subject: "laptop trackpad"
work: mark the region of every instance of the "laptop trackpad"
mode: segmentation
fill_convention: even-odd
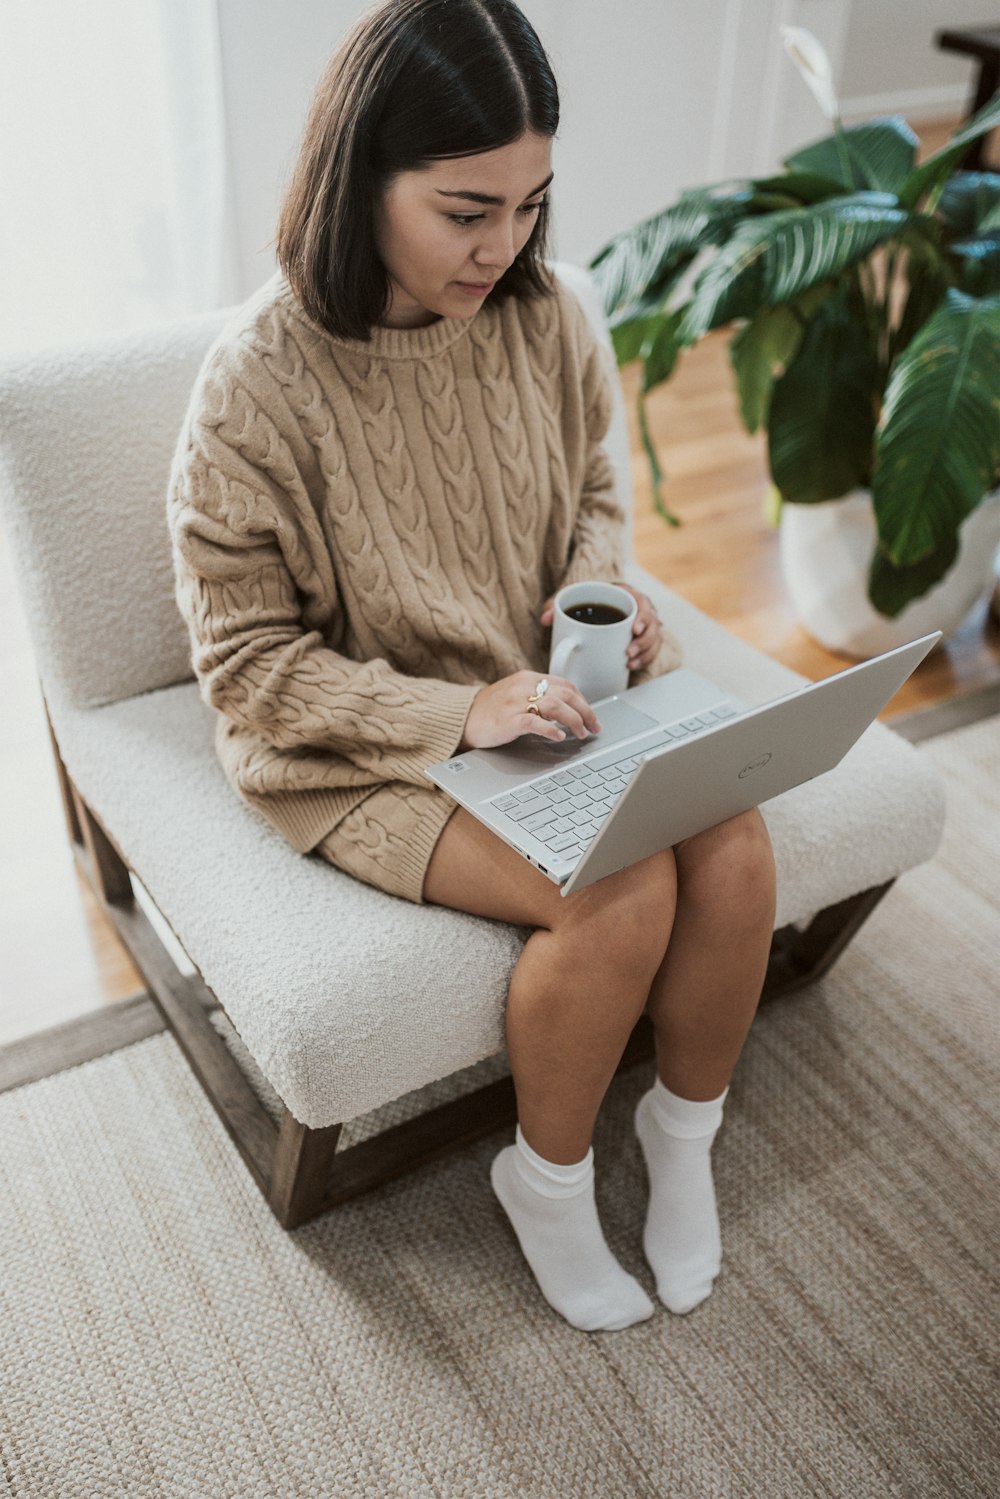
[[[601,732],[581,741],[568,732],[565,741],[551,741],[532,735],[525,735],[511,744],[494,749],[474,751],[476,759],[485,762],[505,775],[530,775],[560,768],[583,756],[608,749],[620,741],[661,726],[657,720],[618,697],[603,699],[594,709],[601,726]]]

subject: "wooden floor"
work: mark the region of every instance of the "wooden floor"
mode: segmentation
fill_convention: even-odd
[[[765,521],[763,503],[767,482],[763,439],[748,437],[740,426],[723,334],[684,355],[675,377],[651,396],[649,410],[652,433],[668,473],[670,505],[683,521],[681,529],[669,528],[652,510],[646,465],[634,416],[639,370],[633,365],[622,373],[631,430],[636,501],[636,550],[639,563],[739,636],[815,680],[846,664],[814,643],[796,623],[779,575],[776,534]],[[5,724],[0,748],[0,1045],[138,992],[142,981],[79,874],[69,849],[41,699],[7,544],[0,530],[0,682]],[[982,604],[945,648],[924,663],[882,717],[889,718],[1000,682],[1000,630]],[[944,127],[926,134],[927,146],[946,136]]]

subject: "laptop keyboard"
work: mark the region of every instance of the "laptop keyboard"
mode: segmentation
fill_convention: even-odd
[[[544,776],[494,798],[488,803],[514,827],[528,831],[562,861],[571,861],[579,857],[591,843],[639,765],[650,752],[713,727],[740,711],[730,700],[722,700],[708,710],[663,727],[626,747],[616,747],[583,762]]]

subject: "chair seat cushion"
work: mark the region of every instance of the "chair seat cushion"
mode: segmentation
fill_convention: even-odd
[[[222,775],[213,748],[214,716],[190,681],[88,711],[49,701],[62,756],[83,797],[108,829],[278,1095],[301,1122],[316,1128],[352,1118],[502,1050],[505,992],[528,931],[432,906],[418,906],[368,887],[317,859],[300,856],[235,796]],[[939,780],[918,750],[876,723],[835,770],[764,804],[778,865],[778,926],[806,919],[824,906],[888,880],[933,855],[940,835],[944,808]],[[753,704],[787,691],[803,679],[742,642],[638,568],[631,580],[651,596],[665,622],[684,645],[686,664]]]

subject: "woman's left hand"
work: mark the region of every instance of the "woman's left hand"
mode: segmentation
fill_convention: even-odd
[[[662,642],[662,628],[660,620],[648,596],[624,584],[617,584],[637,600],[638,611],[633,624],[633,637],[630,643],[627,660],[630,672],[637,672],[648,666],[655,658]],[[551,596],[544,604],[540,620],[543,627],[550,626],[553,620],[555,596]]]

